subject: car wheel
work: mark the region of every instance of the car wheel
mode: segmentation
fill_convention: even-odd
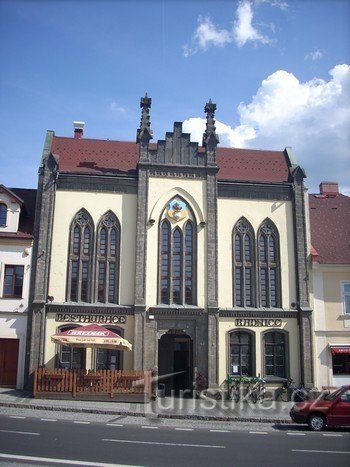
[[[314,414],[310,416],[308,420],[308,425],[311,430],[316,431],[323,431],[326,425],[326,421],[324,416],[320,414]]]

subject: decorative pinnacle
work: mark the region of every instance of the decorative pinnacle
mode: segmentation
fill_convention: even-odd
[[[204,110],[207,115],[206,127],[206,131],[203,135],[203,146],[208,147],[206,146],[216,147],[219,142],[219,138],[216,133],[215,120],[215,115],[216,105],[210,98],[209,101],[205,106]]]
[[[145,96],[140,99],[141,116],[140,127],[137,131],[137,137],[136,142],[141,142],[142,141],[148,143],[151,138],[152,140],[152,131],[150,127],[150,114],[149,110],[151,106],[152,99],[148,97],[146,92]]]

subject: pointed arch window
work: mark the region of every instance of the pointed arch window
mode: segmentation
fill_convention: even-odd
[[[118,303],[119,289],[119,274],[120,252],[120,225],[118,219],[111,211],[104,215],[99,223],[97,231],[97,264],[96,269],[97,297],[97,301],[103,303]]]
[[[93,240],[94,232],[93,223],[91,218],[87,211],[81,210],[76,215],[71,225],[70,237],[69,260],[68,285],[68,300],[74,302],[91,302],[91,284],[92,270],[93,248]]]
[[[266,220],[259,229],[258,234],[258,252],[259,274],[259,284],[260,302],[262,307],[267,307],[272,308],[281,306],[280,273],[279,244],[279,240],[277,228],[274,225],[270,220]]]
[[[233,261],[234,265],[233,272],[233,285],[234,297],[233,295],[234,306],[243,307],[256,307],[255,294],[255,263],[254,232],[252,227],[246,219],[243,218],[238,221],[233,230]]]
[[[7,223],[7,205],[3,203],[0,203],[0,227],[6,227]]]
[[[193,216],[187,207],[187,214],[190,219],[178,225],[171,224],[167,218],[163,218],[160,224],[159,263],[159,291],[158,302],[164,304],[172,304],[195,305],[196,301],[195,279],[196,243],[196,232],[195,225],[191,218]]]

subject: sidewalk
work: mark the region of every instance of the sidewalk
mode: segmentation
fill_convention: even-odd
[[[31,393],[25,391],[6,388],[0,388],[0,407],[11,407],[28,409],[100,414],[167,418],[247,422],[284,423],[291,423],[289,413],[292,403],[278,402],[267,400],[262,403],[253,404],[244,401],[236,403],[224,400],[218,401],[211,399],[170,398],[170,397],[158,398],[154,401],[145,403],[109,402],[66,400],[34,399]]]

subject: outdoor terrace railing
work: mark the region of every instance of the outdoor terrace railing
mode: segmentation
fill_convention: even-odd
[[[70,395],[75,398],[79,398],[80,395],[89,396],[108,396],[112,398],[117,395],[144,395],[151,399],[152,393],[152,371],[100,370],[95,371],[79,370],[53,369],[37,368],[34,374],[34,386],[33,393],[35,398],[44,395]]]

